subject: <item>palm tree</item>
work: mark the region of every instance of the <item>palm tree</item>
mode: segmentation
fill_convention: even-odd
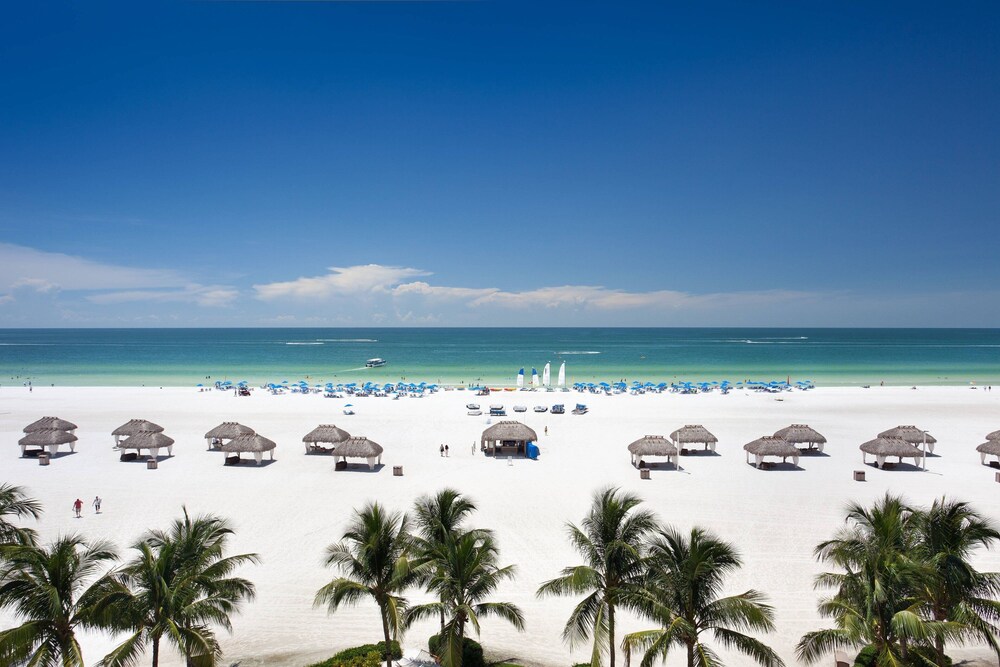
[[[413,566],[419,570],[424,584],[429,583],[432,569],[424,566],[439,560],[446,549],[447,541],[457,536],[463,529],[465,521],[477,508],[473,502],[463,497],[458,491],[446,488],[440,491],[436,495],[419,497],[414,506],[414,523],[418,532],[413,538]],[[443,606],[439,614],[440,633],[444,632],[446,620]],[[470,529],[481,535],[488,535],[490,531],[482,529]]]
[[[414,583],[416,574],[408,563],[409,544],[407,516],[397,513],[388,513],[377,503],[372,503],[354,512],[354,518],[340,542],[328,546],[325,565],[336,567],[343,576],[334,579],[318,591],[315,598],[315,605],[326,605],[329,613],[335,613],[341,605],[353,605],[366,596],[374,599],[379,608],[385,645],[386,667],[392,667],[391,639],[401,636],[406,601],[401,594]]]
[[[949,621],[962,626],[966,636],[979,639],[990,646],[1000,658],[1000,646],[997,639],[1000,604],[995,598],[1000,594],[1000,573],[980,573],[970,563],[971,554],[980,547],[989,548],[1000,539],[1000,534],[994,524],[971,508],[968,503],[941,499],[935,500],[929,509],[915,513],[914,517],[917,534],[917,557],[929,565],[934,574],[921,580],[917,595],[923,600],[932,619],[940,622]],[[945,665],[945,635],[939,633],[934,639],[937,664]]]
[[[826,653],[835,649],[869,647],[877,665],[895,665],[911,661],[912,648],[926,644],[934,633],[954,635],[954,624],[926,621],[920,614],[922,602],[915,595],[920,579],[934,574],[916,558],[916,536],[914,512],[898,497],[887,494],[869,509],[855,503],[848,506],[846,518],[849,525],[839,531],[835,538],[817,545],[815,552],[819,559],[837,566],[844,571],[819,574],[816,580],[817,587],[835,590],[834,596],[820,601],[820,614],[834,619],[836,627],[810,632],[803,636],[797,647],[797,657],[808,663],[816,662]]]
[[[773,609],[765,603],[765,596],[754,589],[730,597],[720,597],[727,576],[740,568],[741,561],[734,547],[699,528],[692,529],[688,537],[667,526],[649,540],[647,561],[648,571],[638,607],[643,615],[660,623],[660,628],[627,634],[623,641],[627,664],[632,650],[644,650],[641,667],[649,667],[656,659],[666,659],[673,646],[685,648],[688,667],[722,665],[717,655],[703,640],[703,635],[710,632],[715,640],[727,648],[739,651],[765,667],[780,667],[784,663],[771,648],[741,631],[748,630],[767,632],[774,630]]]
[[[524,630],[524,619],[521,610],[512,603],[487,601],[503,581],[514,579],[516,571],[515,566],[498,566],[499,550],[491,535],[478,531],[470,531],[447,538],[443,549],[438,553],[427,577],[427,590],[437,595],[439,601],[416,606],[407,611],[405,621],[407,626],[421,619],[444,613],[448,619],[440,639],[445,649],[442,662],[447,667],[461,667],[467,625],[471,624],[478,636],[480,632],[480,618],[492,616],[504,619],[520,631]]]
[[[653,513],[635,508],[642,502],[638,497],[615,488],[607,488],[595,493],[590,511],[582,522],[582,528],[569,523],[567,527],[571,542],[585,560],[585,564],[564,568],[558,578],[546,582],[538,589],[537,596],[554,595],[587,594],[573,610],[563,632],[563,637],[572,647],[593,637],[591,667],[600,667],[602,655],[610,655],[610,667],[615,667],[615,611],[618,606],[629,603],[638,590],[644,572],[642,546],[645,538],[655,527],[656,523]]]
[[[75,637],[75,629],[90,626],[89,611],[95,585],[87,584],[99,575],[103,565],[117,558],[112,546],[104,541],[88,543],[78,536],[61,537],[47,547],[25,544],[3,545],[0,549],[0,608],[11,608],[16,616],[24,621],[20,626],[0,631],[0,664],[9,665],[23,663],[38,667],[84,667],[81,649]]]
[[[192,519],[185,508],[183,517],[175,521],[169,531],[151,531],[132,547],[139,553],[122,568],[111,576],[94,608],[94,618],[110,628],[128,630],[129,636],[99,663],[104,667],[123,667],[135,664],[149,644],[152,650],[152,667],[158,667],[161,641],[165,638],[184,655],[188,665],[211,666],[222,653],[211,626],[218,625],[231,632],[230,615],[237,612],[241,603],[256,596],[254,585],[246,579],[231,576],[238,567],[258,561],[256,554],[225,555],[228,538],[235,532],[224,518],[208,515]]]
[[[7,517],[23,518],[30,517],[38,520],[42,512],[42,506],[38,501],[28,497],[22,487],[4,483],[0,485],[0,545],[13,543],[34,544],[36,537],[34,530],[26,528],[18,528],[8,521]]]

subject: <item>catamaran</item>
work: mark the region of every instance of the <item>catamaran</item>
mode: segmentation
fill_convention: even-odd
[[[380,358],[374,358],[366,360],[365,367],[370,368],[381,367],[387,365],[387,360]]]

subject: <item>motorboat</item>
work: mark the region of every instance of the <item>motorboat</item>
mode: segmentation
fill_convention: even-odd
[[[517,413],[527,412],[527,407],[522,405],[516,405],[514,406],[513,407],[513,411]]]
[[[537,405],[532,409],[536,413],[544,413],[548,411],[548,407],[543,405]]]
[[[367,360],[365,364],[365,368],[374,368],[379,367],[386,366],[388,362],[382,358],[373,358]]]

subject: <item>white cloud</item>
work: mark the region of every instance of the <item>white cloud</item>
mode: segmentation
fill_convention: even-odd
[[[284,298],[307,299],[322,299],[338,296],[360,295],[383,292],[406,279],[430,275],[428,272],[416,269],[370,264],[343,268],[339,267],[331,267],[328,275],[315,277],[302,277],[291,281],[254,285],[258,298],[264,300],[275,300]]]
[[[8,291],[19,288],[28,288],[44,292],[67,290],[135,289],[180,287],[189,282],[179,274],[168,270],[139,268],[103,263],[67,254],[49,252],[7,243],[0,242],[0,289]]]
[[[99,293],[87,296],[87,300],[93,303],[105,305],[132,302],[167,302],[194,303],[201,306],[212,307],[224,307],[232,304],[239,296],[239,291],[230,287],[217,285],[207,286],[191,284],[180,290],[135,290]]]

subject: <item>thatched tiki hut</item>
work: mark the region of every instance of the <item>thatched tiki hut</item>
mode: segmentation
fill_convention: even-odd
[[[141,419],[132,419],[111,432],[115,439],[115,447],[121,447],[121,437],[129,437],[143,432],[158,433],[163,432],[163,427],[149,421]]]
[[[224,422],[206,433],[205,437],[208,449],[219,448],[226,441],[242,436],[251,436],[255,435],[254,429],[235,422]]]
[[[333,453],[333,457],[339,457],[344,467],[346,467],[346,458],[362,458],[366,459],[369,469],[373,470],[376,464],[381,465],[382,454],[384,450],[382,446],[366,437],[360,436],[352,437],[336,446]]]
[[[989,433],[986,437],[986,441],[1000,440],[1000,430],[999,430]]]
[[[228,453],[236,453],[235,457],[226,457],[225,465],[231,465],[240,463],[240,455],[244,452],[252,453],[257,465],[261,465],[264,451],[269,453],[269,460],[273,460],[273,452],[276,447],[276,442],[257,434],[247,434],[234,437],[221,445],[221,451]]]
[[[793,465],[797,466],[800,453],[799,449],[792,444],[777,436],[764,436],[746,444],[743,447],[746,452],[746,460],[749,465],[751,454],[755,457],[755,467],[761,469],[764,462],[764,457],[769,456],[780,457],[784,463],[788,458],[792,459]]]
[[[976,448],[980,455],[982,464],[986,466],[986,456],[995,456],[999,465],[1000,463],[1000,439],[992,439],[980,445]]]
[[[27,447],[35,447],[40,450],[47,449],[50,455],[54,456],[57,452],[60,445],[69,444],[71,451],[75,451],[75,444],[78,439],[77,436],[67,431],[56,429],[43,429],[33,431],[27,434],[18,441],[21,448],[22,457],[27,456]]]
[[[877,467],[883,468],[887,458],[891,456],[897,457],[900,463],[903,458],[921,459],[925,454],[920,449],[900,438],[880,437],[861,444],[860,448],[863,453],[863,463],[867,464],[867,454],[875,455]]]
[[[527,442],[536,442],[538,437],[535,431],[529,427],[517,421],[505,420],[497,423],[484,430],[481,437],[481,451],[488,455],[527,455]]]
[[[926,448],[928,452],[933,453],[936,442],[935,438],[929,434],[913,425],[901,425],[878,434],[878,437],[899,438],[913,445],[921,445],[926,444]]]
[[[630,452],[632,465],[636,467],[641,467],[643,457],[666,457],[669,463],[677,465],[676,457],[678,452],[677,448],[668,440],[664,436],[658,435],[647,435],[635,441],[628,446],[628,451]]]
[[[827,439],[821,434],[809,426],[804,424],[793,424],[775,432],[774,436],[782,439],[786,442],[792,445],[806,445],[807,450],[815,448],[818,452],[823,452]]]
[[[74,434],[76,429],[78,428],[76,424],[60,418],[47,416],[41,418],[23,428],[23,433],[30,433],[42,430],[56,430],[65,431]]]
[[[307,454],[314,451],[320,451],[329,453],[333,451],[333,447],[327,448],[321,447],[320,443],[335,445],[346,441],[352,437],[348,432],[331,424],[321,424],[301,439],[305,444],[305,449]]]
[[[710,450],[715,453],[718,438],[711,433],[702,425],[686,425],[681,428],[671,433],[670,436],[671,441],[684,453],[684,444],[703,444],[706,451]]]
[[[144,449],[148,449],[151,457],[158,458],[160,448],[167,448],[168,455],[172,455],[172,449],[175,441],[161,432],[151,431],[141,431],[128,437],[119,443],[118,447],[123,450],[134,449],[138,452]]]

